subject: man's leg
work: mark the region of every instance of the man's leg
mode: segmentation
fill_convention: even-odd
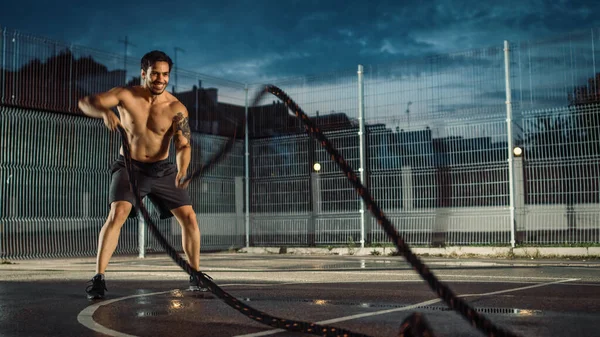
[[[177,172],[175,164],[168,162],[166,166],[162,163],[158,165],[162,170],[163,175],[152,180],[152,186],[148,195],[149,200],[156,206],[162,219],[166,219],[172,216],[175,217],[182,229],[182,246],[190,267],[196,271],[200,271],[200,232],[197,221],[195,212],[192,206],[192,202],[187,190],[182,188],[177,188],[175,184]],[[209,291],[203,287],[200,278],[192,275],[190,278],[190,286],[189,290],[196,291]]]
[[[200,232],[195,213],[191,205],[186,205],[170,210],[173,214],[182,228],[182,244],[184,252],[190,265],[194,270],[199,271],[200,269]]]
[[[106,289],[104,274],[110,259],[116,248],[122,226],[125,222],[132,208],[132,203],[125,201],[117,201],[111,203],[109,215],[99,234],[98,243],[98,248],[96,266],[96,275],[92,278],[91,283],[86,289],[88,299],[100,299],[104,298],[104,292]]]
[[[122,226],[126,221],[132,209],[132,204],[127,201],[116,201],[111,204],[109,215],[99,234],[98,243],[98,248],[96,266],[96,274],[104,274],[110,260],[117,246]]]

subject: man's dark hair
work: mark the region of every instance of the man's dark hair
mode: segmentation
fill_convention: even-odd
[[[144,55],[141,60],[141,69],[145,71],[147,71],[149,67],[154,65],[157,62],[164,61],[162,62],[167,62],[169,66],[169,71],[171,71],[173,63],[171,59],[167,54],[163,52],[158,50],[154,50],[154,51],[149,52]]]

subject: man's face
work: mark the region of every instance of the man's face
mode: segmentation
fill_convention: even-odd
[[[159,61],[154,64],[147,69],[147,71],[142,70],[142,76],[145,80],[146,86],[154,95],[158,95],[162,93],[167,87],[169,80],[169,72],[170,74],[169,66],[167,62]]]

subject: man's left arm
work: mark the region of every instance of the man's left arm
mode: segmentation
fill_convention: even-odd
[[[180,188],[185,188],[188,184],[182,184],[181,181],[187,174],[188,167],[191,159],[191,133],[189,125],[189,116],[187,110],[183,104],[178,104],[176,114],[173,119],[174,139],[174,143],[176,151],[176,162],[178,170],[176,181],[176,186]]]

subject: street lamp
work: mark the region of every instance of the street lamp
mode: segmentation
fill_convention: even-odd
[[[513,148],[513,153],[515,157],[519,157],[522,156],[523,152],[523,149],[520,147],[518,146]]]

